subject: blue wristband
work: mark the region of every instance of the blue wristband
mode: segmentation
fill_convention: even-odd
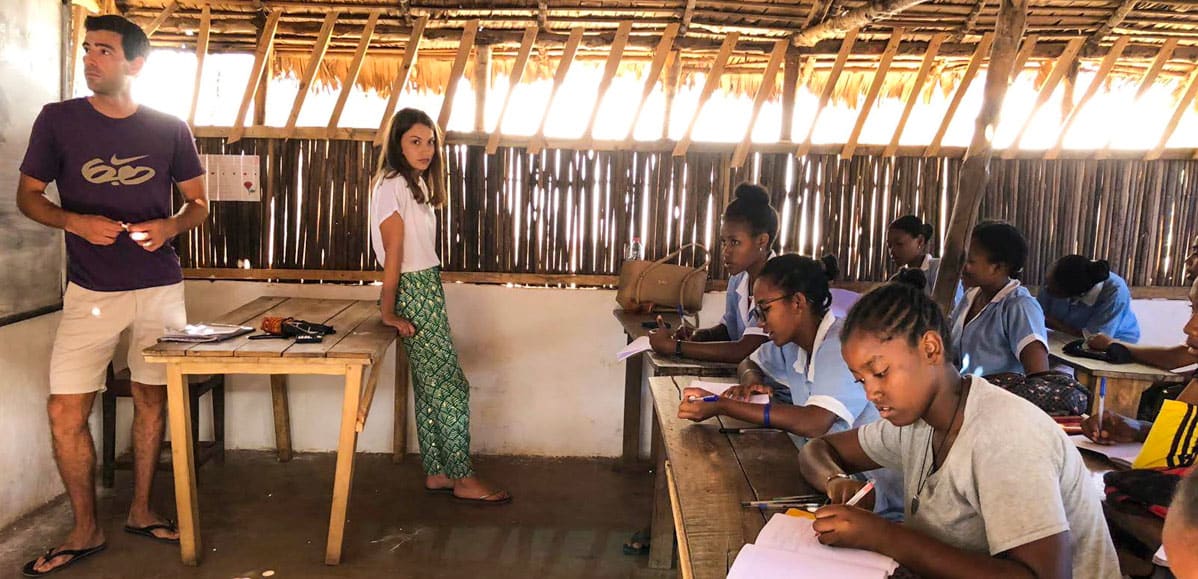
[[[772,403],[768,403],[764,405],[763,426],[769,428],[767,427],[771,427],[770,418],[770,414]]]

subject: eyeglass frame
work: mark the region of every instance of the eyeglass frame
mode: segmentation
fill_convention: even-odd
[[[753,311],[757,317],[757,321],[760,322],[764,320],[769,310],[767,309],[762,309],[762,306],[766,306],[772,303],[795,296],[799,292],[793,292],[765,300],[757,301],[754,306]]]

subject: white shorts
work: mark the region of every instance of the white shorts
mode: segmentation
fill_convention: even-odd
[[[166,365],[146,363],[142,354],[143,349],[153,345],[167,328],[180,328],[187,324],[184,297],[184,283],[135,290],[108,292],[93,291],[69,282],[63,300],[63,311],[52,351],[50,367],[50,394],[81,394],[105,390],[106,367],[112,359],[120,336],[126,329],[132,328],[127,360],[133,382],[151,385],[164,385],[166,381]]]

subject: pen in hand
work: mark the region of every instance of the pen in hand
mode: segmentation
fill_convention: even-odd
[[[688,396],[687,401],[690,402],[696,402],[700,401],[705,402],[714,402],[718,401],[720,397],[717,395],[711,394],[713,395],[702,396],[704,397],[692,396]]]
[[[874,487],[873,481],[868,481],[863,487],[846,502],[846,506],[854,506],[868,494]]]

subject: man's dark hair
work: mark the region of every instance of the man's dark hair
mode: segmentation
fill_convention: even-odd
[[[121,35],[122,41],[122,49],[126,60],[131,61],[139,57],[144,57],[148,55],[150,47],[148,38],[142,29],[135,23],[119,15],[111,14],[96,16],[88,16],[85,21],[85,31],[110,31]]]

